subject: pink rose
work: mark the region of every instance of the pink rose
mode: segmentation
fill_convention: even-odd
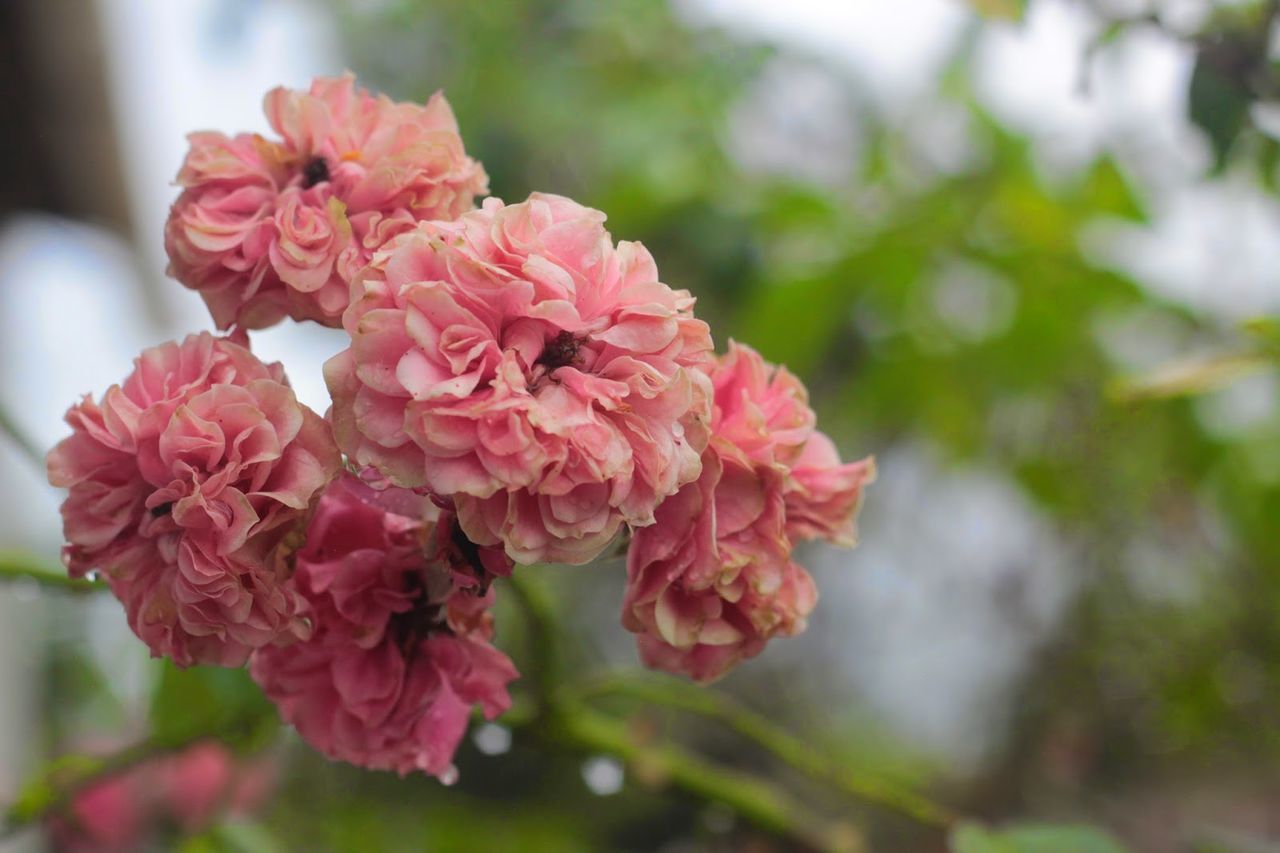
[[[772,637],[800,634],[818,598],[811,577],[791,559],[792,538],[817,536],[853,544],[853,521],[863,486],[874,476],[870,459],[841,466],[831,441],[813,428],[815,419],[802,384],[783,369],[771,367],[752,349],[734,344],[711,372],[715,395],[711,441],[703,455],[701,476],[658,507],[655,525],[635,531],[628,555],[628,582],[622,624],[637,635],[641,658],[647,666],[687,675],[699,681],[713,681],[744,659],[757,655]]]
[[[486,566],[502,558],[475,547],[441,548],[436,533],[453,527],[448,517],[434,522],[398,515],[382,505],[403,500],[403,495],[384,497],[349,475],[335,480],[320,501],[307,532],[307,545],[297,553],[296,587],[307,604],[306,616],[315,628],[311,638],[288,648],[264,647],[253,655],[251,673],[283,715],[314,748],[331,757],[366,767],[407,773],[418,770],[447,779],[452,773],[452,759],[476,704],[491,718],[509,708],[506,684],[518,675],[509,659],[490,645],[492,590],[482,594],[474,578],[487,576]],[[457,584],[459,576],[471,581],[468,589]],[[465,569],[458,562],[477,561]]]
[[[357,89],[352,74],[336,78],[316,78],[307,92],[276,88],[265,97],[264,110],[280,142],[249,134],[230,137],[208,131],[190,135],[191,148],[176,180],[184,190],[172,208],[165,233],[171,275],[203,296],[219,328],[262,328],[286,316],[337,326],[347,305],[349,281],[386,240],[425,219],[450,219],[472,208],[476,196],[488,191],[484,169],[465,153],[451,109],[439,92],[424,106],[398,102]]]
[[[49,452],[49,482],[70,491],[62,509],[67,544],[63,555],[73,577],[98,569],[126,607],[131,627],[156,655],[169,655],[181,667],[195,663],[242,664],[252,649],[298,630],[295,595],[283,585],[289,571],[277,547],[341,464],[325,421],[298,403],[279,366],[262,364],[236,339],[218,339],[206,333],[148,349],[137,360],[134,372],[97,402],[87,397],[66,414],[74,433]]]
[[[267,757],[239,760],[225,746],[215,741],[202,741],[174,754],[159,756],[107,777],[79,791],[68,805],[66,816],[53,817],[46,823],[59,848],[80,851],[130,851],[153,847],[170,826],[177,825],[187,834],[203,831],[225,817],[249,814],[265,802],[274,786],[274,765]]]
[[[454,505],[466,538],[485,546],[501,545],[515,562],[588,562],[601,552],[623,524],[650,525],[659,502],[698,476],[709,414],[710,387],[703,369],[710,361],[711,341],[707,325],[693,317],[693,297],[660,283],[651,255],[639,243],[612,243],[600,213],[561,197],[535,194],[527,202],[508,206],[493,198],[455,222],[428,222],[390,242],[353,286],[353,304],[343,318],[353,345],[326,364],[326,378],[335,403],[330,415],[341,447],[358,464],[372,466],[399,487],[423,488]]]

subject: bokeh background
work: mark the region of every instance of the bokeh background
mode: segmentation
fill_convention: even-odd
[[[805,738],[855,775],[917,790],[977,819],[1092,823],[1136,850],[1280,850],[1280,384],[1267,362],[1280,312],[1280,79],[1273,70],[1274,2],[1080,0],[617,0],[6,0],[0,21],[0,404],[41,453],[67,432],[59,418],[71,400],[120,380],[141,347],[211,325],[198,297],[165,278],[161,231],[189,130],[267,130],[259,99],[268,88],[353,69],[363,84],[407,100],[446,90],[469,151],[488,167],[494,195],[517,201],[535,189],[565,194],[607,212],[614,237],[644,241],[668,283],[693,290],[720,343],[741,338],[806,379],[822,423],[848,458],[875,453],[881,478],[868,492],[857,551],[805,550],[823,597],[806,636],[778,642],[716,687]],[[330,765],[279,731],[249,739],[275,765],[273,792],[224,823],[165,827],[150,843],[194,850],[788,850],[794,845],[611,758],[548,749],[500,726],[483,726],[461,749],[456,787]],[[207,718],[211,706],[259,703],[237,675],[177,674],[148,660],[113,601],[10,582],[0,586],[0,806],[55,757],[130,744],[154,729]],[[784,769],[707,722],[639,705],[623,709],[638,726],[795,789],[869,850],[943,850],[945,836],[877,806],[807,790]],[[582,673],[636,666],[631,640],[617,624],[622,572],[618,564],[545,571]],[[0,439],[0,542],[5,558],[57,566],[59,496],[14,440]],[[255,351],[283,362],[304,403],[326,408],[320,363],[343,346],[340,334],[297,324],[254,334]],[[0,841],[5,852],[42,850],[56,838],[36,827]],[[500,613],[498,642],[519,654],[520,644]]]

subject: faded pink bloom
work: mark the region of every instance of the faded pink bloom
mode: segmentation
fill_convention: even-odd
[[[731,343],[729,352],[711,372],[715,393],[711,441],[703,455],[701,476],[658,507],[655,525],[635,531],[628,555],[628,583],[623,613],[623,626],[638,634],[640,654],[646,666],[685,674],[699,681],[713,681],[743,660],[757,655],[772,637],[800,634],[818,598],[810,575],[790,558],[794,538],[818,536],[853,545],[853,522],[863,486],[874,477],[871,459],[842,465],[829,438],[814,429],[815,419],[802,384],[785,370],[770,366],[750,348]]]
[[[436,530],[451,526],[450,518],[432,522],[398,515],[381,507],[377,493],[351,476],[336,479],[321,499],[307,533],[307,545],[297,553],[296,585],[315,630],[309,640],[284,648],[267,646],[254,653],[250,672],[303,738],[328,757],[367,767],[407,773],[418,770],[447,779],[453,774],[452,758],[468,724],[472,706],[479,704],[491,719],[511,705],[506,686],[517,674],[510,660],[490,644],[492,591],[458,587],[454,552],[434,545]],[[466,577],[485,572],[484,565],[474,565]],[[477,550],[471,545],[469,556],[478,559]],[[486,564],[502,557],[488,554]]]
[[[357,464],[373,466],[397,486],[424,489],[453,502],[466,537],[486,547],[500,544],[517,563],[548,561],[586,563],[601,552],[623,524],[648,525],[659,502],[698,476],[709,411],[710,388],[703,369],[711,362],[709,328],[692,314],[694,298],[661,283],[651,255],[639,243],[613,243],[603,226],[604,215],[560,196],[535,194],[522,204],[506,205],[495,198],[454,222],[427,222],[387,245],[353,286],[353,303],[343,319],[353,344],[324,367],[334,403],[331,415],[340,446]]]
[[[315,79],[308,92],[276,88],[263,100],[267,118],[282,140],[273,142],[255,134],[194,133],[188,137],[191,147],[176,180],[184,190],[171,210],[165,233],[171,275],[202,294],[218,327],[262,328],[286,316],[337,326],[348,303],[349,282],[386,240],[425,219],[451,219],[472,208],[476,196],[487,192],[487,176],[478,162],[466,156],[451,109],[441,93],[434,94],[425,106],[396,102],[357,88],[353,75]]]
[[[274,785],[274,763],[267,757],[239,760],[223,745],[215,741],[201,741],[176,754],[160,756],[103,779],[77,793],[63,815],[52,818],[46,823],[59,848],[80,851],[130,851],[148,848],[161,841],[160,836],[174,825],[187,834],[202,831],[225,817],[249,814],[266,801]]]
[[[341,462],[325,421],[298,403],[278,364],[263,364],[237,339],[220,339],[204,333],[148,349],[136,360],[134,372],[97,402],[87,397],[66,414],[74,433],[48,453],[49,482],[70,491],[62,509],[66,545],[63,556],[73,577],[99,569],[127,611],[131,627],[156,655],[168,655],[181,667],[196,663],[243,664],[250,650],[297,630],[295,595],[282,584],[289,572],[276,548],[307,511],[313,498],[336,472]]]

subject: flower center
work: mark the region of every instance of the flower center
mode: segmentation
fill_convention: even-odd
[[[578,352],[583,340],[568,331],[563,330],[545,344],[543,350],[536,363],[545,367],[549,372],[558,368],[574,364],[578,358]]]
[[[392,615],[389,627],[390,634],[407,657],[420,641],[433,634],[441,632],[450,632],[447,622],[444,604],[432,601],[427,597],[422,580],[416,572],[409,574],[407,580],[411,589],[416,589],[419,594],[410,610]]]
[[[308,162],[302,170],[303,182],[303,188],[310,188],[319,183],[330,180],[330,174],[327,162],[323,157],[315,157]]]

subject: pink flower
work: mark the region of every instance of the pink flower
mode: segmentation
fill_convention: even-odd
[[[52,818],[47,825],[61,849],[96,851],[128,851],[153,847],[167,824],[175,824],[188,834],[201,831],[225,816],[249,814],[265,801],[274,785],[274,767],[269,759],[238,760],[225,746],[215,741],[201,741],[176,754],[158,757],[110,776],[79,791],[69,804],[66,817]]]
[[[263,108],[280,142],[252,134],[195,133],[189,136],[191,148],[176,180],[184,190],[172,208],[165,233],[171,275],[202,294],[219,328],[262,328],[286,316],[337,326],[348,303],[349,282],[386,240],[425,219],[451,219],[472,208],[475,196],[487,192],[487,177],[479,163],[466,156],[451,108],[438,92],[424,106],[395,102],[356,88],[353,74],[336,78],[317,78],[306,92],[277,88],[266,95]]]
[[[324,420],[298,403],[278,364],[263,364],[235,339],[218,339],[206,333],[147,349],[136,361],[135,372],[96,402],[87,397],[65,416],[74,431],[47,456],[50,483],[70,490],[62,510],[67,545],[63,556],[73,577],[98,569],[126,607],[131,627],[156,655],[168,655],[181,667],[195,663],[242,664],[250,650],[298,630],[296,596],[282,584],[289,573],[277,546],[309,509],[311,500],[336,472],[341,462]]]
[[[599,555],[623,524],[650,525],[659,502],[698,476],[709,414],[710,387],[703,369],[710,362],[711,342],[707,325],[692,316],[693,297],[662,284],[651,256],[639,243],[612,243],[600,213],[561,197],[535,194],[527,202],[507,206],[495,198],[454,222],[429,222],[387,244],[353,286],[353,304],[343,318],[353,345],[326,364],[326,378],[334,400],[331,416],[340,447],[357,463],[374,467],[399,487],[422,488],[454,504],[466,538],[485,546],[502,545],[517,563],[548,561],[584,563]]]
[[[479,704],[491,719],[511,705],[506,686],[517,674],[509,659],[490,645],[492,591],[458,587],[454,553],[433,544],[438,530],[452,527],[448,517],[434,523],[384,510],[376,492],[348,475],[335,481],[320,501],[307,533],[307,545],[298,552],[295,581],[315,630],[310,639],[287,648],[264,647],[253,654],[251,674],[303,738],[327,756],[369,768],[394,770],[403,775],[416,769],[447,780],[453,773],[452,759],[467,726],[472,706]],[[476,564],[466,576],[484,574],[484,565]],[[480,559],[472,545],[470,556]]]
[[[821,537],[853,545],[853,522],[863,486],[874,477],[871,459],[842,465],[829,438],[814,429],[815,419],[802,384],[784,369],[772,367],[750,348],[733,344],[711,373],[715,394],[711,441],[703,455],[701,476],[658,507],[655,525],[635,531],[628,555],[628,581],[622,624],[637,635],[641,656],[646,666],[684,674],[702,682],[716,679],[743,660],[757,655],[771,638],[801,633],[818,597],[809,573],[790,559],[794,538]]]

